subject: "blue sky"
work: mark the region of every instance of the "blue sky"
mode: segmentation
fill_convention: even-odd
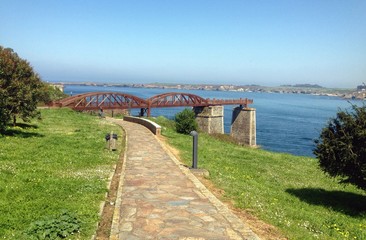
[[[366,81],[366,0],[360,0],[266,0],[228,0],[224,1],[208,0],[155,0],[145,1],[133,0],[129,1],[35,0],[1,0],[0,15],[0,45],[12,48],[23,58],[28,60],[45,81],[82,81],[132,83],[149,83],[153,82],[172,83],[255,84],[270,86],[278,86],[284,84],[312,83],[328,87],[352,88]]]

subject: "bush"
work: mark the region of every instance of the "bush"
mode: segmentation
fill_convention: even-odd
[[[175,115],[176,131],[179,133],[188,134],[192,131],[196,131],[198,128],[197,121],[196,123],[195,117],[195,113],[191,110],[187,108],[182,111],[178,113]]]
[[[62,99],[67,97],[70,96],[66,94],[59,89],[49,84],[47,84],[45,83],[43,88],[42,90],[43,94],[41,96],[40,101],[44,103],[44,104],[48,104],[54,101]]]
[[[327,127],[323,128],[319,139],[315,140],[316,146],[314,153],[319,160],[319,164],[321,169],[332,177],[340,177],[342,183],[351,183],[364,190],[366,190],[366,106],[364,105],[360,107],[352,104],[352,112],[342,111],[338,111],[336,118],[330,120]]]
[[[32,223],[26,233],[29,237],[31,239],[47,240],[48,239],[63,239],[80,231],[80,222],[75,215],[71,213],[64,209],[60,214],[54,217],[50,217],[43,220]]]

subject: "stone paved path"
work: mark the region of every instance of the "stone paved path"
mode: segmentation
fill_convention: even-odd
[[[118,194],[110,239],[116,240],[123,239],[184,239],[188,240],[199,239],[259,239],[251,230],[234,215],[197,180],[189,170],[181,165],[174,157],[147,128],[140,125],[120,120],[113,120],[122,126],[127,134],[127,146]]]

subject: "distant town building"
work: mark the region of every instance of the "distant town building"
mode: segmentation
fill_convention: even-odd
[[[358,86],[357,87],[357,91],[366,91],[366,85],[360,85]]]

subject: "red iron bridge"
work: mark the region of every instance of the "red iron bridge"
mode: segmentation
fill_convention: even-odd
[[[152,108],[181,107],[202,107],[226,105],[239,105],[244,108],[247,108],[249,104],[253,104],[253,100],[245,98],[235,99],[212,99],[206,98],[206,99],[194,94],[177,92],[172,92],[156,95],[147,99],[143,99],[133,95],[117,92],[91,92],[68,97],[52,103],[52,106],[64,107],[68,107],[78,111],[112,110],[121,109],[140,109],[140,115],[142,116],[146,113],[149,118]]]

